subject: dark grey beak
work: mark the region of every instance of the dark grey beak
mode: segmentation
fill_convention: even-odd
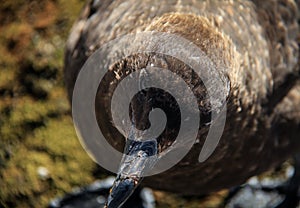
[[[130,178],[126,178],[120,179],[122,178],[117,178],[113,186],[110,191],[110,195],[109,195],[106,206],[108,208],[117,208],[122,206],[134,191],[138,185],[140,180],[141,179]]]
[[[144,175],[147,171],[151,170],[158,160],[158,152],[157,143],[156,139],[144,141],[140,139],[133,140],[133,134],[127,140],[122,161],[120,165],[119,171],[118,175],[110,192],[106,206],[108,208],[118,208],[122,206],[125,202],[131,195],[142,180]]]

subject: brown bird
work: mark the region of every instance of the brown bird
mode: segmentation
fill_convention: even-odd
[[[178,107],[168,94],[154,89],[145,90],[134,98],[131,103],[131,118],[136,129],[144,130],[149,127],[148,115],[152,108],[161,107],[165,112],[168,120],[165,131],[156,139],[157,143],[144,149],[143,142],[135,143],[123,136],[112,123],[111,100],[115,89],[128,74],[135,72],[141,73],[151,64],[179,75],[192,90],[197,99],[201,121],[196,142],[186,156],[172,168],[162,173],[144,179],[143,184],[153,188],[188,195],[199,195],[240,184],[250,177],[267,170],[281,163],[300,150],[300,106],[299,31],[298,18],[299,14],[297,3],[292,0],[277,0],[253,1],[239,0],[234,1],[210,0],[150,0],[137,1],[133,0],[93,0],[85,6],[78,20],[74,25],[68,40],[65,58],[65,79],[70,100],[78,74],[86,60],[100,47],[118,37],[148,31],[162,32],[179,36],[191,42],[204,52],[204,56],[213,62],[213,66],[205,66],[212,77],[217,74],[221,79],[223,88],[215,91],[226,98],[227,107],[225,128],[215,151],[205,162],[199,164],[198,159],[200,151],[204,144],[210,126],[220,118],[212,119],[212,113],[220,113],[223,102],[215,108],[207,96],[208,90],[200,78],[194,74],[191,66],[173,57],[163,54],[136,52],[111,64],[108,71],[99,88],[96,99],[96,111],[98,123],[110,143],[118,150],[126,152],[141,161],[136,151],[129,151],[135,148],[141,151],[147,156],[164,151],[173,143],[177,134],[180,116],[178,118]],[[121,168],[117,181],[113,187],[108,207],[119,207],[141,180],[141,175],[124,175]],[[126,167],[137,172],[146,168],[129,163]],[[128,138],[136,138],[134,131]],[[183,104],[189,102],[182,97]],[[111,57],[100,57],[105,60]],[[146,44],[139,47],[146,48]],[[163,41],[158,45],[163,46]]]

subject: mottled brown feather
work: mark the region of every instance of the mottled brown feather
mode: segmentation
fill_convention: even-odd
[[[85,61],[95,50],[108,41],[126,34],[144,31],[159,31],[177,34],[191,41],[203,50],[210,59],[218,66],[225,66],[225,70],[219,73],[226,78],[230,87],[227,99],[227,119],[224,133],[214,154],[204,163],[198,163],[197,159],[203,142],[202,138],[207,134],[207,128],[203,128],[199,133],[200,140],[180,163],[168,171],[156,176],[145,178],[144,183],[151,187],[179,193],[197,195],[243,183],[247,178],[277,165],[285,160],[294,153],[300,150],[300,123],[299,44],[298,11],[297,4],[291,0],[256,0],[250,1],[238,0],[234,1],[208,0],[204,1],[192,0],[170,0],[166,1],[154,0],[145,0],[141,1],[131,0],[107,0],[90,2],[85,7],[80,17],[73,27],[67,45],[65,60],[65,78],[70,100],[77,75]],[[138,62],[139,66],[132,64],[132,71],[145,67],[147,61],[158,63],[163,67],[177,71],[179,62],[165,57],[146,54],[137,54],[122,60],[111,67],[111,71],[119,72],[129,70],[130,64]],[[111,134],[109,140],[120,150],[124,142],[110,124],[109,112],[97,110],[99,123],[108,127],[104,130]],[[188,72],[188,67],[183,64],[180,70]],[[198,97],[204,92],[200,85],[198,89]],[[107,91],[105,95],[109,99],[111,91]],[[99,101],[104,106],[108,106],[103,101]],[[199,102],[199,107],[207,108]]]

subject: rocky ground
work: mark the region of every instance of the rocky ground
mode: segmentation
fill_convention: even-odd
[[[69,105],[63,83],[63,55],[65,43],[70,29],[84,3],[84,0],[5,0],[0,3],[0,185],[0,207],[31,208],[37,208],[46,207],[51,199],[69,192],[76,187],[88,185],[97,179],[105,178],[107,175],[99,171],[95,163],[91,160],[78,141],[72,122]],[[202,198],[185,198],[158,191],[154,192],[158,208],[169,207],[221,207],[228,190],[224,190]]]

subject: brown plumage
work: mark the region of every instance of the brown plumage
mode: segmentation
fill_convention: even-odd
[[[144,31],[157,31],[177,34],[196,44],[220,69],[220,76],[224,77],[224,86],[228,85],[227,94],[227,120],[223,135],[217,148],[211,157],[203,163],[198,163],[198,156],[208,129],[209,125],[202,125],[198,136],[200,140],[182,161],[170,170],[155,176],[145,178],[144,184],[155,188],[183,194],[198,195],[243,183],[249,177],[260,173],[279,164],[295,153],[300,150],[300,120],[299,47],[297,40],[299,33],[297,18],[299,14],[296,3],[291,0],[258,0],[248,1],[240,0],[234,1],[208,0],[204,1],[196,0],[145,0],[141,1],[131,0],[110,0],[98,1],[94,0],[86,5],[80,17],[73,27],[67,45],[65,60],[65,79],[70,100],[77,75],[86,60],[95,50],[108,41],[126,34]],[[122,77],[127,73],[119,73],[141,69],[151,62],[158,64],[162,67],[184,75],[187,82],[200,82],[192,79],[188,73],[189,67],[169,57],[165,57],[155,54],[134,54],[111,66],[111,74],[117,71]],[[111,116],[108,111],[109,101],[113,87],[120,82],[112,76],[106,81],[114,83],[100,92],[96,102],[104,108],[97,108],[98,121],[110,135],[109,140],[117,149],[122,150],[124,142],[121,136],[111,124]],[[203,116],[208,116],[211,109],[208,101],[199,99],[199,108]],[[200,83],[194,89],[195,95],[202,98],[206,91]]]

